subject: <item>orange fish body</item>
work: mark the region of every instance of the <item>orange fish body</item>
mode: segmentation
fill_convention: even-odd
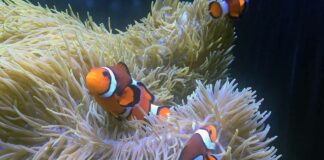
[[[157,106],[153,104],[154,100],[154,95],[151,94],[149,90],[145,87],[145,85],[140,82],[133,82],[133,84],[131,86],[135,87],[133,89],[134,93],[139,95],[137,98],[139,99],[134,101],[138,102],[129,106],[132,108],[130,112],[124,115],[123,114],[123,118],[127,118],[129,119],[132,117],[134,117],[139,120],[143,120],[145,115],[144,113],[146,113],[148,115],[152,114],[153,115],[162,116],[160,117],[168,118],[169,114],[173,114],[172,113],[169,106]],[[129,96],[124,96],[127,97],[131,97]],[[160,121],[161,122],[162,122],[161,118]]]
[[[218,155],[212,154],[208,154],[207,156],[207,160],[221,160],[221,157]]]
[[[169,115],[173,113],[170,109],[172,107],[168,106],[157,106],[153,104],[154,100],[154,97],[150,92],[145,86],[145,85],[139,82],[137,82],[137,86],[139,87],[140,91],[140,99],[138,102],[138,103],[134,109],[133,108],[132,115],[134,116],[138,119],[143,120],[144,118],[143,110],[146,114],[150,115],[153,115],[160,116],[164,118],[168,118]],[[163,119],[159,118],[159,121],[162,122],[162,120]]]
[[[154,100],[154,96],[150,92],[145,86],[145,85],[140,82],[135,81],[131,76],[127,66],[124,63],[120,62],[114,66],[108,67],[95,68],[90,71],[86,77],[86,84],[88,89],[90,93],[94,95],[95,99],[99,105],[101,105],[106,111],[110,113],[116,118],[130,119],[131,117],[135,117],[136,119],[143,120],[145,114],[152,114],[151,112]],[[171,113],[170,109],[165,107],[158,107],[161,111],[154,114],[159,115],[164,116],[169,115],[165,112]]]
[[[211,125],[207,125],[197,130],[193,135],[188,141],[185,146],[180,155],[179,160],[207,160],[220,159],[214,155],[211,154],[211,150],[214,150],[216,147],[217,131],[215,126]]]
[[[123,112],[124,110],[123,106],[119,103],[120,99],[120,95],[122,95],[126,88],[132,80],[126,65],[120,62],[116,65],[111,67],[106,67],[94,68],[90,71],[86,77],[86,84],[88,89],[90,93],[94,95],[96,101],[107,111],[111,113],[116,117],[118,117],[117,115]]]
[[[97,95],[94,96],[94,97],[96,101],[99,105],[103,107],[104,110],[110,113],[116,118],[120,117],[118,115],[122,113],[123,111],[124,113],[124,108],[119,104],[118,99],[114,97],[110,98],[105,98],[105,99]]]
[[[157,111],[156,115],[158,115],[164,118],[168,118],[170,114],[174,114],[173,113],[170,108],[172,107],[170,106],[160,106]],[[160,121],[162,121],[161,118]]]
[[[210,15],[214,18],[218,18],[222,16],[229,15],[229,17],[234,18],[239,18],[245,9],[248,2],[247,0],[218,0],[214,1],[214,0],[209,3],[209,9]]]
[[[157,106],[153,104],[151,104],[149,112],[150,112],[150,114],[158,116],[158,120],[161,122],[163,122],[163,118],[166,119],[168,119],[169,115],[173,114],[173,113],[170,108],[172,107],[170,106]]]

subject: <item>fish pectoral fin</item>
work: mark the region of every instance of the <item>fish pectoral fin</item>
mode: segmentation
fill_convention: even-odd
[[[135,86],[131,85],[129,86],[128,86],[123,90],[121,95],[120,96],[119,103],[120,105],[125,107],[128,106],[133,106],[138,103],[140,94],[140,92],[138,88]]]

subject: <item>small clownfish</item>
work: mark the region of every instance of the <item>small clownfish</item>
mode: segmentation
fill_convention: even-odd
[[[216,148],[217,136],[217,130],[215,126],[211,125],[207,125],[197,130],[188,141],[180,154],[180,156],[179,160],[221,160],[220,156],[215,154],[211,154],[211,150],[213,150]]]
[[[248,1],[249,0],[214,0],[210,2],[209,3],[209,9],[210,15],[214,18],[218,18],[222,16],[226,16],[227,14],[232,18],[239,18],[240,16],[246,8]]]
[[[89,91],[89,93],[93,95],[98,104],[102,106],[106,111],[112,114],[115,118],[120,119],[129,119],[133,116],[140,120],[144,119],[143,111],[147,114],[152,114],[161,116],[167,118],[169,114],[172,114],[170,107],[164,106],[160,107],[153,104],[154,100],[154,95],[146,88],[144,84],[133,79],[130,74],[128,67],[123,62],[119,62],[119,63],[113,66],[103,67],[94,68],[90,70],[86,77],[86,85]]]

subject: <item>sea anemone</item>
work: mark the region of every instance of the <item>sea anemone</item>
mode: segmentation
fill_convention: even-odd
[[[269,117],[270,112],[259,112],[260,101],[256,101],[255,93],[250,88],[237,91],[235,82],[226,79],[228,65],[232,62],[233,57],[231,53],[234,36],[234,30],[230,21],[225,18],[214,20],[208,15],[208,0],[196,0],[192,3],[186,3],[175,0],[158,0],[152,4],[152,11],[147,17],[128,27],[126,32],[112,33],[111,29],[94,23],[91,18],[84,22],[70,9],[64,12],[19,0],[0,0],[0,7],[0,159],[161,159],[177,159],[186,141],[199,126],[206,124],[214,124],[221,130],[220,143],[227,150],[223,159],[277,159],[281,156],[275,156],[276,149],[268,144],[276,138],[266,138],[270,127],[263,122]],[[118,121],[100,107],[88,93],[84,83],[85,76],[91,67],[112,65],[120,61],[126,62],[134,78],[144,83],[156,97],[156,104],[174,104],[176,112],[166,121],[160,124],[156,117],[147,117],[147,121]],[[205,85],[210,83],[215,85]]]

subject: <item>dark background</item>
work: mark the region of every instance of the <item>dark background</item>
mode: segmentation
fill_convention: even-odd
[[[323,61],[324,49],[324,1],[318,0],[251,0],[250,5],[247,11],[241,19],[235,21],[238,39],[235,42],[236,46],[234,53],[236,58],[231,67],[231,77],[236,78],[241,88],[246,87],[251,87],[257,91],[258,98],[265,98],[261,110],[272,110],[272,115],[268,121],[272,127],[270,134],[271,136],[278,135],[278,139],[273,143],[278,149],[278,154],[283,154],[283,159],[324,159],[319,157],[322,148],[323,132],[321,129],[323,125],[324,73]],[[117,28],[124,31],[127,25],[145,16],[150,12],[151,0],[74,0],[70,1],[54,0],[32,0],[33,3],[38,1],[42,4],[55,5],[60,10],[66,9],[69,2],[74,10],[79,13],[82,19],[86,19],[86,11],[89,11],[93,18],[98,23],[103,23],[107,24],[108,16],[111,16],[111,23],[113,28]]]

